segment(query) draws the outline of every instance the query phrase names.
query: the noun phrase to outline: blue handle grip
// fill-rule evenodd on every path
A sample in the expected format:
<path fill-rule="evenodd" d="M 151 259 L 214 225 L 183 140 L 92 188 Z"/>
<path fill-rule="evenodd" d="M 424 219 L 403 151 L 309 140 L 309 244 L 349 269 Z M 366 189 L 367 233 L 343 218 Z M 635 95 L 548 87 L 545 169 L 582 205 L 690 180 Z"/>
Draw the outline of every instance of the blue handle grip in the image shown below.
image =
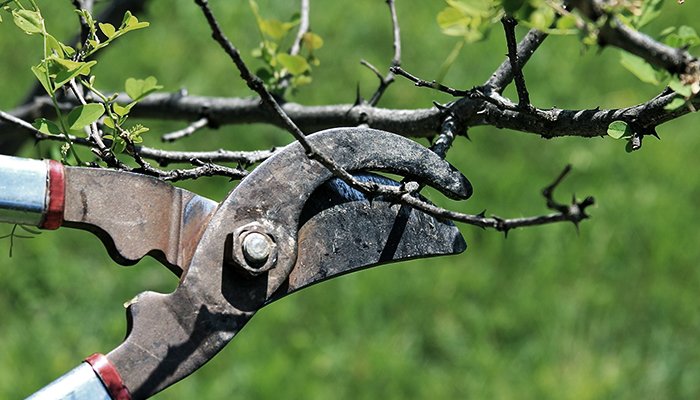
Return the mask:
<path fill-rule="evenodd" d="M 0 155 L 0 222 L 4 222 L 36 226 L 40 226 L 48 208 L 48 167 L 45 161 Z"/>

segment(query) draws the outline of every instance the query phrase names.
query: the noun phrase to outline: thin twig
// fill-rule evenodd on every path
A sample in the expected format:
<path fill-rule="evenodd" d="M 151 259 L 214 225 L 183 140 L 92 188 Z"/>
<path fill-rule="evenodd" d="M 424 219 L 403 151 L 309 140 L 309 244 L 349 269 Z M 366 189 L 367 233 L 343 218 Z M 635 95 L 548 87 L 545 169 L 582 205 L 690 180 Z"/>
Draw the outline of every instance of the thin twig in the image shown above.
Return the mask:
<path fill-rule="evenodd" d="M 442 92 L 449 94 L 456 97 L 463 97 L 469 95 L 471 91 L 455 89 L 444 85 L 435 81 L 427 81 L 417 77 L 409 73 L 403 69 L 399 66 L 395 66 L 390 68 L 392 72 L 396 74 L 404 77 L 413 82 L 415 86 L 422 87 L 430 88 Z"/>
<path fill-rule="evenodd" d="M 212 164 L 212 162 L 236 162 L 246 165 L 251 165 L 264 160 L 273 154 L 277 149 L 255 151 L 249 152 L 230 152 L 223 150 L 212 152 L 186 152 L 168 151 L 141 146 L 136 146 L 132 143 L 129 147 L 133 157 L 142 168 L 136 172 L 142 172 L 165 180 L 174 181 L 189 179 L 195 179 L 199 177 L 219 175 L 237 179 L 247 176 L 248 172 L 241 168 L 233 168 Z M 10 114 L 0 110 L 0 119 L 18 126 L 32 134 L 35 140 L 47 140 L 61 142 L 65 142 L 65 137 L 43 133 L 27 122 Z M 147 158 L 156 161 L 163 165 L 171 163 L 182 163 L 186 162 L 196 166 L 196 168 L 188 169 L 164 170 L 153 167 L 143 159 Z M 72 136 L 67 137 L 72 143 L 92 148 L 95 144 L 88 139 Z M 118 169 L 131 172 L 133 169 L 122 163 Z M 206 163 L 200 160 L 206 160 Z"/>
<path fill-rule="evenodd" d="M 139 172 L 172 182 L 184 180 L 196 179 L 200 177 L 217 176 L 225 176 L 234 179 L 241 179 L 248 175 L 248 171 L 240 168 L 232 168 L 211 163 L 205 163 L 195 159 L 190 161 L 197 167 L 189 169 L 183 169 L 163 170 L 152 166 L 139 155 L 137 151 L 133 153 L 134 158 L 141 168 L 133 171 Z"/>
<path fill-rule="evenodd" d="M 301 0 L 300 11 L 300 22 L 298 31 L 292 46 L 289 52 L 290 55 L 298 55 L 301 49 L 301 44 L 305 34 L 309 31 L 309 21 L 310 7 L 309 0 Z"/>
<path fill-rule="evenodd" d="M 400 67 L 401 61 L 401 41 L 400 28 L 394 0 L 386 0 L 390 13 L 392 23 L 393 41 L 393 46 L 394 52 L 389 71 L 386 76 L 383 76 L 376 68 L 366 61 L 362 60 L 361 64 L 367 67 L 377 75 L 380 83 L 377 89 L 368 103 L 371 106 L 376 106 L 387 89 L 395 80 L 395 75 L 392 69 L 394 67 Z"/>
<path fill-rule="evenodd" d="M 222 149 L 211 151 L 196 152 L 178 151 L 170 151 L 141 146 L 136 146 L 136 149 L 141 156 L 158 162 L 161 166 L 165 166 L 171 163 L 191 163 L 192 160 L 201 160 L 209 162 L 235 162 L 246 166 L 256 164 L 265 160 L 274 154 L 279 148 L 273 148 L 269 150 L 243 151 L 230 151 Z"/>
<path fill-rule="evenodd" d="M 416 197 L 409 194 L 402 195 L 400 199 L 403 203 L 434 216 L 461 222 L 485 228 L 492 228 L 507 233 L 511 230 L 520 227 L 535 226 L 565 221 L 572 222 L 577 226 L 583 220 L 589 218 L 586 209 L 595 203 L 594 198 L 590 196 L 581 201 L 573 200 L 569 206 L 561 206 L 552 199 L 553 192 L 563 178 L 563 173 L 553 183 L 547 186 L 548 191 L 545 195 L 549 209 L 552 204 L 556 204 L 555 213 L 545 215 L 519 218 L 507 219 L 496 216 L 486 217 L 484 212 L 477 215 L 461 213 L 444 209 L 423 201 Z"/>
<path fill-rule="evenodd" d="M 527 90 L 524 77 L 518 57 L 518 52 L 515 34 L 515 26 L 517 25 L 517 21 L 513 18 L 505 15 L 501 20 L 504 29 L 508 52 L 508 55 L 513 73 L 519 100 L 519 107 L 524 108 L 528 108 L 530 105 L 529 95 Z"/>
<path fill-rule="evenodd" d="M 197 131 L 201 129 L 206 127 L 210 123 L 207 117 L 203 117 L 187 126 L 186 128 L 169 133 L 165 134 L 160 137 L 163 142 L 173 142 L 177 140 L 191 135 Z"/>

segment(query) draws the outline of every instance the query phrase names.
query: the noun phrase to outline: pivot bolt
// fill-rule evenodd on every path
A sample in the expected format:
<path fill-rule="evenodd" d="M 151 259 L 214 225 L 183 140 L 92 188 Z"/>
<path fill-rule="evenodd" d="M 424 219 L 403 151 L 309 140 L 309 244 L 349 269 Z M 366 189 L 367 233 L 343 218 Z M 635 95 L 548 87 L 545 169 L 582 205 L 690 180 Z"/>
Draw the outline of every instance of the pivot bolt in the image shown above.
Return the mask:
<path fill-rule="evenodd" d="M 259 265 L 265 263 L 270 255 L 273 243 L 270 237 L 258 232 L 251 232 L 244 236 L 242 246 L 244 256 L 249 263 Z"/>

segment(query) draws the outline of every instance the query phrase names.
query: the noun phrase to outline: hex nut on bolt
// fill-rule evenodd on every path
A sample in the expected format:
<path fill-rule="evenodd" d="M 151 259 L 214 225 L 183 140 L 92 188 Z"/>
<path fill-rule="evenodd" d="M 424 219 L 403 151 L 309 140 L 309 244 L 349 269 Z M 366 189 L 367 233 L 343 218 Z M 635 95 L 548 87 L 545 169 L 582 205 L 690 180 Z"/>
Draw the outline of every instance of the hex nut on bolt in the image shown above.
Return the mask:
<path fill-rule="evenodd" d="M 258 222 L 253 222 L 240 227 L 229 235 L 230 240 L 228 249 L 225 254 L 225 262 L 238 268 L 247 275 L 257 276 L 275 267 L 277 263 L 277 259 L 278 251 L 273 228 L 266 224 Z"/>
<path fill-rule="evenodd" d="M 242 243 L 244 258 L 250 263 L 256 265 L 263 265 L 270 255 L 272 246 L 273 245 L 272 241 L 268 236 L 258 232 L 250 232 L 244 238 Z"/>

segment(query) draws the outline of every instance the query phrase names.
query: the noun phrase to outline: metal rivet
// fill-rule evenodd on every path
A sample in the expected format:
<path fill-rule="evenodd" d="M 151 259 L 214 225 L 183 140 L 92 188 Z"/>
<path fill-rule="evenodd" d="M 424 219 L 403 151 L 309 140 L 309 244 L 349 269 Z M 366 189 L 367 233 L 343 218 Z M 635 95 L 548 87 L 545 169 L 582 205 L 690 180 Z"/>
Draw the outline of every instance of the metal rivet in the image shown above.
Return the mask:
<path fill-rule="evenodd" d="M 251 232 L 245 236 L 242 245 L 244 256 L 249 262 L 256 263 L 264 263 L 270 255 L 272 243 L 269 237 L 263 234 L 256 232 Z"/>

